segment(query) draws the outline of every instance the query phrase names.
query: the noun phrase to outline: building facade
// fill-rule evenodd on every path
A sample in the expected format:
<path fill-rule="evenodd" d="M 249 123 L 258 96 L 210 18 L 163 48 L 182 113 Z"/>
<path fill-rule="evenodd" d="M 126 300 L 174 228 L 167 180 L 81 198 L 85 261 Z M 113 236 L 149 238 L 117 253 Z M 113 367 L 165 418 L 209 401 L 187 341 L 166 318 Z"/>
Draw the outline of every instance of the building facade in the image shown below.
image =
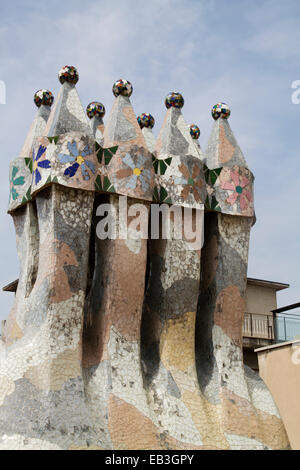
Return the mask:
<path fill-rule="evenodd" d="M 277 292 L 289 287 L 289 284 L 275 282 L 271 281 L 252 278 L 247 278 L 246 301 L 246 306 L 243 329 L 243 345 L 244 363 L 253 369 L 258 371 L 258 361 L 255 349 L 261 346 L 267 346 L 272 344 L 277 341 L 276 336 L 275 317 L 273 310 L 277 309 Z"/>

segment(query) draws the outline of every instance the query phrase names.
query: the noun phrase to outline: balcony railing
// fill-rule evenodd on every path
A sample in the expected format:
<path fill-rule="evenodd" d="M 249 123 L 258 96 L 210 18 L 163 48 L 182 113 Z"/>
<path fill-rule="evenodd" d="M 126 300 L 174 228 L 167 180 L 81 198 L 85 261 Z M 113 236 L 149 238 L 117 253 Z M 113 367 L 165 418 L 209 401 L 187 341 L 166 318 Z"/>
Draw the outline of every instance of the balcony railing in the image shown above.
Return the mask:
<path fill-rule="evenodd" d="M 276 342 L 281 342 L 290 341 L 300 336 L 300 315 L 290 314 L 290 316 L 277 314 L 276 317 Z"/>
<path fill-rule="evenodd" d="M 244 337 L 249 337 L 253 338 L 273 340 L 274 338 L 274 327 L 273 316 L 269 315 L 250 313 L 245 313 L 244 317 L 243 334 Z"/>

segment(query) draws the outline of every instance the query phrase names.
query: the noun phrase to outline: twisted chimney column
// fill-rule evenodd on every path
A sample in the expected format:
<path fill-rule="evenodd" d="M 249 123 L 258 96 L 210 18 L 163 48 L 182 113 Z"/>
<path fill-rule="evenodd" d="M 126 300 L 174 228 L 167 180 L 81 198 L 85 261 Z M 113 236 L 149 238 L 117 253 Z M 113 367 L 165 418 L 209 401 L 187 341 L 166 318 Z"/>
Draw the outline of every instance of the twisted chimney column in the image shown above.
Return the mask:
<path fill-rule="evenodd" d="M 16 232 L 17 249 L 20 265 L 20 270 L 17 290 L 12 309 L 6 321 L 3 337 L 7 345 L 11 344 L 22 337 L 26 328 L 26 322 L 24 322 L 24 314 L 30 293 L 36 280 L 39 254 L 38 246 L 39 240 L 39 230 L 35 203 L 31 202 L 32 158 L 33 146 L 37 138 L 43 134 L 50 113 L 50 109 L 54 99 L 52 93 L 48 90 L 43 89 L 36 92 L 34 96 L 34 101 L 38 109 L 18 158 L 11 162 L 10 167 L 10 191 L 8 212 L 10 213 L 13 219 Z"/>
<path fill-rule="evenodd" d="M 88 403 L 94 411 L 95 423 L 104 446 L 110 448 L 149 448 L 147 443 L 150 438 L 144 434 L 145 422 L 149 422 L 147 402 L 143 387 L 140 351 L 140 338 L 142 307 L 144 297 L 147 256 L 147 236 L 134 241 L 130 228 L 133 214 L 129 214 L 133 204 L 139 204 L 148 224 L 149 209 L 154 187 L 154 174 L 152 159 L 129 99 L 133 89 L 129 81 L 119 80 L 113 85 L 113 91 L 116 98 L 105 126 L 103 149 L 100 145 L 97 153 L 100 166 L 96 182 L 98 193 L 106 191 L 106 195 L 100 194 L 97 198 L 94 223 L 96 229 L 95 242 L 95 269 L 86 307 L 85 327 L 83 336 L 86 389 Z M 116 239 L 101 239 L 101 206 L 104 202 L 113 209 L 110 221 L 114 226 L 116 233 Z"/>
<path fill-rule="evenodd" d="M 86 291 L 91 220 L 94 200 L 95 162 L 94 139 L 75 87 L 78 76 L 76 68 L 66 66 L 60 71 L 59 76 L 62 86 L 43 133 L 35 142 L 33 146 L 31 195 L 35 200 L 39 232 L 39 255 L 37 277 L 23 310 L 24 336 L 16 342 L 14 349 L 7 350 L 6 361 L 1 360 L 0 374 L 10 380 L 12 390 L 0 409 L 0 422 L 4 427 L 3 434 L 8 435 L 18 449 L 23 435 L 29 446 L 45 448 L 78 448 L 97 447 L 98 440 L 93 428 L 89 410 L 85 404 L 84 385 L 82 374 L 82 336 L 84 305 Z M 11 362 L 15 364 L 12 369 Z"/>
<path fill-rule="evenodd" d="M 242 344 L 242 333 L 245 309 L 245 299 L 250 231 L 254 221 L 253 188 L 253 176 L 238 145 L 228 122 L 230 111 L 226 103 L 219 103 L 213 107 L 212 114 L 215 121 L 206 152 L 206 164 L 205 173 L 208 186 L 208 195 L 206 200 L 205 229 L 205 240 L 202 252 L 201 287 L 198 310 L 196 332 L 197 366 L 200 388 L 209 402 L 220 407 L 220 426 L 231 448 L 283 448 L 289 446 L 284 427 L 270 393 L 259 378 L 244 370 Z"/>

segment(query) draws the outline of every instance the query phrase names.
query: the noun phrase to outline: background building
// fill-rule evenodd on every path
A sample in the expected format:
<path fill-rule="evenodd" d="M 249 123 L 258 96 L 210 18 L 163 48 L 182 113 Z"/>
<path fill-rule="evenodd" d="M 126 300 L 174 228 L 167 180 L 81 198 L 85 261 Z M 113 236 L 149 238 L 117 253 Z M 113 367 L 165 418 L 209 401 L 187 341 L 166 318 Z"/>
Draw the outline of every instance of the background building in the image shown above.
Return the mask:
<path fill-rule="evenodd" d="M 300 380 L 300 302 L 285 307 L 277 308 L 277 291 L 288 288 L 289 284 L 280 283 L 271 281 L 247 278 L 246 309 L 243 331 L 243 343 L 244 363 L 259 373 L 271 392 L 285 425 L 292 448 L 300 450 L 300 434 L 299 430 L 300 420 L 300 404 L 299 400 Z"/>
<path fill-rule="evenodd" d="M 300 450 L 300 403 L 299 399 L 300 381 L 300 339 L 263 347 L 255 351 L 258 356 L 259 373 L 271 392 L 282 418 L 293 450 Z"/>
<path fill-rule="evenodd" d="M 258 347 L 273 344 L 275 337 L 275 322 L 273 310 L 277 308 L 277 292 L 284 289 L 288 288 L 289 284 L 270 281 L 252 278 L 247 278 L 246 303 L 246 308 L 244 320 L 243 335 L 243 342 L 244 362 L 254 370 L 258 370 L 257 354 L 253 351 Z"/>

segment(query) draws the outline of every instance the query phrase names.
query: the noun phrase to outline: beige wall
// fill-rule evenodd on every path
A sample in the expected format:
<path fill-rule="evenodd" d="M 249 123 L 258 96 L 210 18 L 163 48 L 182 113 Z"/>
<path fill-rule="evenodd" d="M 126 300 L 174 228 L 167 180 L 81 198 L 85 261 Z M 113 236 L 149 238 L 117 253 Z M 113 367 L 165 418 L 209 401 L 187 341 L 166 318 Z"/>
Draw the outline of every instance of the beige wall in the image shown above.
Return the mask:
<path fill-rule="evenodd" d="M 271 392 L 284 422 L 290 441 L 292 448 L 296 450 L 300 450 L 300 341 L 294 341 L 287 343 L 283 343 L 279 345 L 272 346 L 258 350 L 259 373 Z"/>
<path fill-rule="evenodd" d="M 276 290 L 268 287 L 259 286 L 248 284 L 246 292 L 246 312 L 250 313 L 265 314 L 271 314 L 271 310 L 277 309 Z"/>

